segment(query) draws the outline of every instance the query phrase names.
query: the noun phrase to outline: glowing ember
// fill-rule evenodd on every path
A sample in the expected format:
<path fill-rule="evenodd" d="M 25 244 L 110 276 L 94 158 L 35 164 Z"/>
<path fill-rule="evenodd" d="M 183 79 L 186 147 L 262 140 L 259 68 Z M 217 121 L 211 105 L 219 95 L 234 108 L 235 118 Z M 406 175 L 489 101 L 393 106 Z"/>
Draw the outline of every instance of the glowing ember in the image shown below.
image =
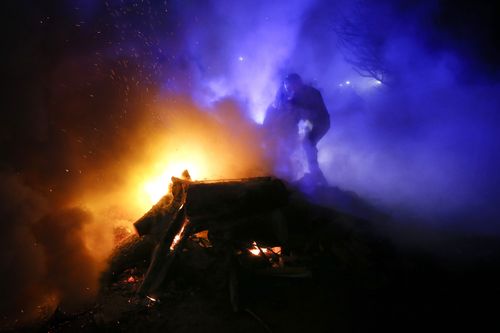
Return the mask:
<path fill-rule="evenodd" d="M 251 248 L 248 249 L 251 254 L 255 256 L 259 256 L 261 254 L 261 250 L 264 254 L 271 254 L 271 253 L 279 255 L 281 254 L 281 247 L 275 247 L 267 248 L 259 247 L 256 243 L 255 241 L 254 241 Z"/>
<path fill-rule="evenodd" d="M 132 276 L 130 276 L 127 280 L 128 283 L 132 283 L 136 282 L 136 279 Z"/>
<path fill-rule="evenodd" d="M 157 299 L 150 296 L 146 296 L 150 301 L 155 302 L 157 301 Z"/>
<path fill-rule="evenodd" d="M 183 236 L 184 231 L 188 221 L 189 220 L 185 219 L 182 226 L 180 230 L 176 235 L 173 240 L 171 245 L 170 248 L 171 251 L 174 250 L 177 245 L 182 238 Z"/>
<path fill-rule="evenodd" d="M 203 239 L 208 240 L 208 230 L 203 230 L 205 231 L 201 231 L 193 235 L 194 237 Z"/>

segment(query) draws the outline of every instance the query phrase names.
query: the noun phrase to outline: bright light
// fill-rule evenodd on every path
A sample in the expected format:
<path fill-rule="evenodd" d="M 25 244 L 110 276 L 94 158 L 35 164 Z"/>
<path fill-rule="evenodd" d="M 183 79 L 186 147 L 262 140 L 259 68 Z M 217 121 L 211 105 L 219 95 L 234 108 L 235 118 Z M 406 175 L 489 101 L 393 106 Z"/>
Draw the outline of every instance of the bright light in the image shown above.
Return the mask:
<path fill-rule="evenodd" d="M 149 181 L 144 184 L 144 190 L 148 197 L 151 204 L 155 204 L 158 200 L 168 192 L 168 186 L 171 181 L 168 173 L 165 173 L 156 179 Z"/>
<path fill-rule="evenodd" d="M 170 250 L 173 251 L 181 239 L 182 239 L 186 225 L 187 225 L 188 221 L 189 220 L 185 219 L 180 230 L 176 235 L 174 238 L 170 247 Z"/>
<path fill-rule="evenodd" d="M 267 175 L 267 166 L 261 154 L 260 146 L 256 143 L 260 142 L 257 130 L 248 120 L 231 109 L 215 110 L 211 113 L 186 108 L 181 112 L 171 113 L 164 131 L 160 134 L 145 132 L 146 137 L 152 136 L 147 145 L 143 145 L 142 153 L 133 161 L 138 164 L 128 170 L 130 191 L 128 195 L 132 195 L 134 207 L 138 214 L 148 210 L 168 193 L 172 176 L 181 178 L 184 170 L 188 170 L 192 180 L 220 179 L 237 178 Z"/>
<path fill-rule="evenodd" d="M 346 86 L 347 85 L 350 85 L 351 82 L 349 81 L 345 81 Z"/>
<path fill-rule="evenodd" d="M 244 57 L 243 56 L 239 56 L 238 59 L 240 62 L 244 61 Z"/>
<path fill-rule="evenodd" d="M 162 197 L 168 193 L 169 184 L 171 183 L 171 178 L 172 176 L 180 178 L 183 171 L 188 170 L 193 180 L 200 176 L 200 172 L 195 163 L 184 162 L 175 162 L 170 164 L 166 165 L 164 171 L 160 174 L 152 177 L 146 181 L 143 185 L 143 189 L 149 199 L 151 205 L 156 204 Z"/>

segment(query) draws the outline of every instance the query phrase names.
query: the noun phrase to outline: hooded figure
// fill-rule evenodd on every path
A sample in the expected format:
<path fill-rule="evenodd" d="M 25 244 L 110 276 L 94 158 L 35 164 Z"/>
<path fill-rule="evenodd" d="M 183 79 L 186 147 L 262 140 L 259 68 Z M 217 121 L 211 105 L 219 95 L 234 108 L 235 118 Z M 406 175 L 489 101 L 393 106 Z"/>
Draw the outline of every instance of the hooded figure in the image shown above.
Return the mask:
<path fill-rule="evenodd" d="M 330 117 L 320 92 L 316 89 L 308 85 L 304 84 L 300 76 L 294 73 L 287 76 L 284 80 L 282 85 L 278 90 L 276 98 L 273 104 L 268 108 L 264 122 L 264 126 L 269 131 L 279 144 L 275 148 L 278 160 L 282 160 L 279 155 L 289 154 L 295 142 L 299 141 L 303 148 L 305 153 L 310 174 L 304 176 L 310 178 L 315 185 L 323 185 L 327 184 L 326 180 L 319 166 L 317 158 L 318 152 L 316 145 L 319 141 L 328 131 L 330 127 Z"/>

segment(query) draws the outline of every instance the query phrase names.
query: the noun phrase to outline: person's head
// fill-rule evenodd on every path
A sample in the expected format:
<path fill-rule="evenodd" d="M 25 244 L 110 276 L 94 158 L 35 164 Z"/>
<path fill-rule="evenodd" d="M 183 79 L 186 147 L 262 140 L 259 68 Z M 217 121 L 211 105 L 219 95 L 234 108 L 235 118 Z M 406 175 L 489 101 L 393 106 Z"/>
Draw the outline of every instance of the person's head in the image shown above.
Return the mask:
<path fill-rule="evenodd" d="M 291 73 L 285 77 L 283 84 L 284 89 L 286 93 L 289 97 L 293 96 L 298 90 L 300 90 L 303 84 L 301 77 L 297 74 L 295 73 Z"/>

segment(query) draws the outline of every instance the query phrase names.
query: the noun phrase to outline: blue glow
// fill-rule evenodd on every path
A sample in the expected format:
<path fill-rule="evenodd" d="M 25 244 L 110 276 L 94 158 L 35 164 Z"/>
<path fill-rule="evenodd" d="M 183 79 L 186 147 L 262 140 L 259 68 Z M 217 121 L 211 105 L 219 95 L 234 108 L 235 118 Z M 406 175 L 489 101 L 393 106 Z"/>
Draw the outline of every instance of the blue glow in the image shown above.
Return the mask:
<path fill-rule="evenodd" d="M 117 21 L 118 26 L 130 26 L 119 33 L 128 39 L 110 47 L 113 52 L 136 54 L 153 81 L 167 93 L 188 95 L 200 105 L 210 106 L 225 98 L 236 99 L 250 119 L 260 125 L 283 77 L 288 72 L 299 72 L 306 82 L 320 88 L 331 115 L 333 128 L 319 144 L 320 165 L 331 183 L 373 199 L 389 209 L 395 207 L 409 216 L 415 216 L 436 225 L 458 224 L 475 229 L 500 229 L 493 221 L 500 213 L 494 201 L 500 197 L 499 188 L 500 149 L 498 133 L 500 98 L 498 81 L 485 83 L 465 83 L 457 74 L 475 77 L 477 69 L 466 65 L 459 50 L 450 48 L 432 50 L 424 46 L 433 33 L 426 24 L 435 7 L 415 4 L 418 10 L 406 11 L 388 1 L 378 4 L 366 2 L 361 12 L 349 1 L 311 1 L 302 0 L 282 1 L 214 1 L 175 3 L 165 10 L 164 4 L 152 5 L 151 13 L 162 13 L 147 20 L 143 17 L 132 20 L 125 16 Z M 378 59 L 393 73 L 386 77 L 377 71 L 372 78 L 361 75 L 348 60 L 349 54 L 339 48 L 339 36 L 332 27 L 343 16 L 351 17 L 374 36 L 380 36 L 381 47 Z M 165 28 L 161 15 L 175 20 L 178 26 L 171 31 Z M 466 216 L 480 215 L 468 223 Z M 140 30 L 143 38 L 137 37 Z"/>

